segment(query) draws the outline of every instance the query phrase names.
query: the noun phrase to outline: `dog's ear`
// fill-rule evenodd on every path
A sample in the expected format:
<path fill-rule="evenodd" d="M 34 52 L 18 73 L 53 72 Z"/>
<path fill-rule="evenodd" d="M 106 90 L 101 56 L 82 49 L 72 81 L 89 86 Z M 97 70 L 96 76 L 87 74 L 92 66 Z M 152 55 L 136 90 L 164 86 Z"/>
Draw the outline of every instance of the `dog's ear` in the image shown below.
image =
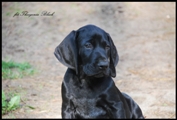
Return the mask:
<path fill-rule="evenodd" d="M 112 77 L 116 77 L 116 69 L 115 68 L 118 62 L 119 58 L 117 50 L 114 44 L 112 39 L 108 33 L 107 32 L 109 42 L 110 44 L 110 73 Z"/>
<path fill-rule="evenodd" d="M 55 50 L 54 54 L 59 61 L 66 66 L 70 68 L 75 70 L 77 75 L 78 73 L 78 53 L 76 39 L 76 34 L 77 32 L 73 30 L 73 31 L 68 34 L 64 39 L 55 49 Z"/>

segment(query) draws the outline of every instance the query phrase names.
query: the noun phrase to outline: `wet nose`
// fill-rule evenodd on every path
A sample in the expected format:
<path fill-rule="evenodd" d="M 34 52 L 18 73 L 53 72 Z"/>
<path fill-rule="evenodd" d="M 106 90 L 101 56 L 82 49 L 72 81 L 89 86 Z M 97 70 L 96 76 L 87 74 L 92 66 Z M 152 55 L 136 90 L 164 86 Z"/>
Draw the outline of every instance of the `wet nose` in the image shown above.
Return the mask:
<path fill-rule="evenodd" d="M 109 64 L 108 63 L 107 61 L 103 61 L 98 63 L 98 68 L 101 70 L 107 69 Z"/>

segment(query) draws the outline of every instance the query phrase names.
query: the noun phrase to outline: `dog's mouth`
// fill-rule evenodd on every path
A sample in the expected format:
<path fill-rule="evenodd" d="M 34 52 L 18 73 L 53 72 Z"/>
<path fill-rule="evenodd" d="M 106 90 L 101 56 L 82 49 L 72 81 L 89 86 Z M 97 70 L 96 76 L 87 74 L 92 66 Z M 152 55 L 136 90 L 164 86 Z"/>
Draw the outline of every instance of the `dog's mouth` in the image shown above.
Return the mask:
<path fill-rule="evenodd" d="M 101 77 L 105 77 L 109 75 L 105 73 L 101 73 L 93 75 L 93 77 L 100 78 Z"/>
<path fill-rule="evenodd" d="M 108 68 L 103 70 L 100 70 L 90 65 L 85 65 L 87 66 L 83 66 L 83 70 L 86 75 L 92 77 L 100 78 L 101 77 L 109 76 L 109 69 Z"/>

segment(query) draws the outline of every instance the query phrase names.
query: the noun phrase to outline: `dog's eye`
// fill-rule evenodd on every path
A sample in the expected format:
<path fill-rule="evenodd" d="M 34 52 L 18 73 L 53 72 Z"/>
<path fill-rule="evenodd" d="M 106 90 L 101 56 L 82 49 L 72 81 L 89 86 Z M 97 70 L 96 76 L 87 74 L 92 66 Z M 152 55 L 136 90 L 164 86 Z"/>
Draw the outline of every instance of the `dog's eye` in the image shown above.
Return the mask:
<path fill-rule="evenodd" d="M 93 47 L 91 43 L 86 43 L 85 46 L 87 48 L 92 48 Z"/>
<path fill-rule="evenodd" d="M 106 49 L 110 49 L 110 46 L 108 45 L 106 45 Z"/>

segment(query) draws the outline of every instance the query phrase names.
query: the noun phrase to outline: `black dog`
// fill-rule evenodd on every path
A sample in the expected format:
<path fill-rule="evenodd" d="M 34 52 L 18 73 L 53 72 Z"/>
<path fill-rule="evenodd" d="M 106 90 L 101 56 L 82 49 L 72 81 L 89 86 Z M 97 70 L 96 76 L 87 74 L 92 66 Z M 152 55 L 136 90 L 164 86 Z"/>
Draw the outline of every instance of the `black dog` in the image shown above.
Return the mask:
<path fill-rule="evenodd" d="M 126 94 L 119 91 L 111 77 L 116 77 L 116 72 L 115 67 L 117 64 L 119 59 L 117 51 L 115 46 L 109 34 L 100 28 L 93 25 L 88 25 L 81 28 L 76 31 L 73 31 L 62 41 L 60 45 L 56 47 L 54 54 L 60 62 L 68 67 L 67 71 L 66 71 L 62 85 L 62 118 L 144 118 L 142 112 L 140 108 L 131 97 Z"/>

